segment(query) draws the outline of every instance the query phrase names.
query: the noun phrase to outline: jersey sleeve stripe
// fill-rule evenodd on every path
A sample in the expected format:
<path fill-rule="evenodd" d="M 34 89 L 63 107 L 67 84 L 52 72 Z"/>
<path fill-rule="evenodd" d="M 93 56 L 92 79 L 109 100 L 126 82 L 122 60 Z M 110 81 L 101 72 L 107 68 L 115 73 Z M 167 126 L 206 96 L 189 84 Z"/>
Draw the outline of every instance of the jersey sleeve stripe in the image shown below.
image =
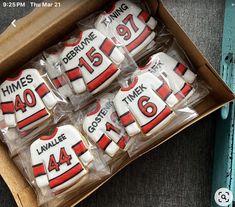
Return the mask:
<path fill-rule="evenodd" d="M 118 144 L 118 146 L 122 149 L 124 149 L 126 145 L 126 143 L 127 143 L 129 138 L 128 135 L 125 135 L 121 137 L 117 144 Z"/>
<path fill-rule="evenodd" d="M 174 70 L 178 75 L 183 76 L 187 70 L 187 67 L 184 65 L 180 63 L 177 63 L 177 64 Z"/>
<path fill-rule="evenodd" d="M 66 71 L 66 74 L 69 79 L 71 82 L 76 80 L 82 78 L 82 74 L 79 68 L 73 68 L 73 69 Z"/>
<path fill-rule="evenodd" d="M 13 114 L 14 112 L 14 106 L 13 102 L 2 102 L 1 105 L 1 107 L 3 115 L 6 114 Z"/>
<path fill-rule="evenodd" d="M 139 36 L 129 44 L 126 47 L 129 52 L 133 51 L 136 48 L 143 43 L 144 40 L 150 35 L 152 31 L 151 30 L 148 26 L 146 26 L 142 33 L 139 35 L 141 36 Z"/>
<path fill-rule="evenodd" d="M 78 143 L 73 146 L 72 147 L 75 152 L 77 156 L 81 156 L 83 154 L 88 151 L 88 150 L 82 141 L 79 141 Z"/>
<path fill-rule="evenodd" d="M 181 100 L 187 96 L 193 88 L 192 87 L 190 84 L 186 83 L 184 85 L 179 92 L 178 91 L 175 95 L 178 100 Z"/>
<path fill-rule="evenodd" d="M 105 39 L 101 46 L 100 45 L 100 49 L 106 56 L 110 56 L 112 53 L 115 47 L 115 45 L 109 38 L 105 38 Z"/>
<path fill-rule="evenodd" d="M 97 142 L 98 146 L 103 150 L 105 151 L 106 149 L 112 141 L 111 139 L 104 134 L 103 134 Z"/>
<path fill-rule="evenodd" d="M 146 23 L 148 22 L 150 18 L 150 14 L 147 12 L 143 10 L 142 10 L 138 16 L 138 18 L 142 21 Z"/>
<path fill-rule="evenodd" d="M 124 127 L 126 127 L 131 124 L 135 122 L 133 115 L 128 111 L 129 112 L 127 112 L 120 116 L 120 120 Z"/>
<path fill-rule="evenodd" d="M 19 129 L 22 129 L 27 126 L 33 123 L 34 122 L 35 122 L 44 117 L 49 115 L 46 109 L 45 108 L 33 114 L 25 119 L 22 120 L 17 123 Z"/>
<path fill-rule="evenodd" d="M 56 88 L 59 88 L 66 84 L 66 82 L 63 76 L 59 76 L 57 77 L 53 79 L 52 78 L 52 82 Z"/>
<path fill-rule="evenodd" d="M 170 108 L 166 106 L 156 117 L 146 124 L 142 126 L 141 125 L 142 131 L 145 135 L 146 134 L 149 132 L 159 124 L 173 112 Z"/>
<path fill-rule="evenodd" d="M 172 91 L 169 87 L 164 81 L 163 83 L 157 90 L 157 92 L 159 95 L 164 101 L 168 99 L 167 98 L 172 94 Z"/>
<path fill-rule="evenodd" d="M 38 93 L 41 98 L 42 98 L 48 94 L 49 92 L 50 94 L 50 91 L 45 83 L 42 83 L 35 89 L 37 93 Z"/>
<path fill-rule="evenodd" d="M 118 72 L 116 71 L 120 71 L 119 70 L 115 64 L 110 64 L 107 69 L 94 79 L 88 83 L 87 84 L 87 88 L 89 91 L 90 92 L 94 91 L 96 89 L 106 81 L 110 78 L 116 73 Z"/>
<path fill-rule="evenodd" d="M 38 163 L 40 164 L 34 165 L 32 167 L 33 169 L 33 173 L 35 177 L 38 177 L 46 174 L 46 173 L 43 163 Z"/>
<path fill-rule="evenodd" d="M 50 188 L 54 188 L 62 184 L 76 176 L 84 170 L 84 169 L 80 163 L 79 163 L 72 168 L 60 175 L 50 180 L 49 179 L 49 184 Z"/>

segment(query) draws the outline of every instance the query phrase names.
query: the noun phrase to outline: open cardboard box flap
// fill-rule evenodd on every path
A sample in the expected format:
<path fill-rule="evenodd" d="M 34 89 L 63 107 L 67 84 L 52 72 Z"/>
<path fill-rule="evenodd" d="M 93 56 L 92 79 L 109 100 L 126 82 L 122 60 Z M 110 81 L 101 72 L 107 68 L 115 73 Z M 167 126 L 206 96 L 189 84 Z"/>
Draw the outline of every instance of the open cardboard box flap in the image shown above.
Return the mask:
<path fill-rule="evenodd" d="M 0 37 L 0 77 L 2 81 L 10 72 L 14 72 L 24 64 L 44 49 L 58 41 L 75 28 L 77 21 L 87 15 L 103 6 L 109 0 L 102 0 L 98 1 L 92 0 L 83 0 L 79 1 L 75 0 L 61 0 L 61 8 L 40 8 L 36 9 L 30 14 L 16 22 L 17 28 L 9 27 Z M 195 108 L 199 115 L 198 117 L 183 127 L 170 133 L 166 137 L 157 140 L 150 146 L 131 159 L 127 158 L 125 163 L 120 166 L 111 177 L 102 180 L 94 185 L 89 191 L 84 193 L 78 197 L 67 202 L 65 206 L 72 206 L 84 199 L 98 188 L 119 171 L 135 159 L 161 144 L 185 128 L 202 118 L 216 110 L 226 103 L 234 99 L 234 95 L 212 67 L 173 18 L 164 7 L 162 3 L 155 0 L 148 0 L 152 12 L 158 16 L 165 24 L 176 38 L 181 46 L 185 51 L 190 59 L 197 69 L 198 74 L 205 80 L 212 90 L 211 94 Z M 11 160 L 5 147 L 1 143 L 0 148 L 0 162 L 1 160 L 0 174 L 8 185 L 16 201 L 18 206 L 27 207 L 37 207 L 36 198 L 32 188 L 25 180 Z"/>

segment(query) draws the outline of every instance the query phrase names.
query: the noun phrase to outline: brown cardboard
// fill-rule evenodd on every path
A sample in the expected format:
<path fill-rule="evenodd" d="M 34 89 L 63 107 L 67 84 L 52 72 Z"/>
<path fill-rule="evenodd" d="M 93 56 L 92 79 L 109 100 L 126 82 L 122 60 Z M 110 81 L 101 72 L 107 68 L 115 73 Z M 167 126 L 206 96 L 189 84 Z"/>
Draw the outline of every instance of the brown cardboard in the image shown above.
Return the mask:
<path fill-rule="evenodd" d="M 60 9 L 51 8 L 37 9 L 26 17 L 16 22 L 18 28 L 8 28 L 0 37 L 0 75 L 1 79 L 16 68 L 18 68 L 41 51 L 61 38 L 74 28 L 74 23 L 79 19 L 90 13 L 108 1 L 104 0 L 99 1 L 91 0 L 75 1 L 77 0 L 66 1 L 64 0 Z M 207 97 L 196 107 L 196 110 L 200 116 L 189 123 L 178 129 L 153 142 L 150 146 L 144 149 L 137 155 L 131 159 L 126 156 L 122 157 L 125 162 L 120 165 L 116 165 L 114 170 L 115 172 L 112 176 L 107 177 L 91 186 L 89 190 L 80 194 L 74 198 L 69 198 L 66 202 L 66 206 L 73 206 L 88 196 L 107 181 L 115 174 L 127 165 L 136 159 L 164 142 L 187 127 L 216 110 L 226 103 L 234 99 L 234 95 L 220 78 L 216 72 L 168 12 L 160 2 L 158 6 L 157 0 L 147 0 L 154 15 L 157 11 L 158 16 L 165 24 L 176 38 L 181 46 L 185 51 L 197 69 L 197 73 L 205 80 L 212 90 L 211 94 Z M 26 182 L 9 157 L 6 148 L 0 143 L 0 160 L 1 162 L 0 173 L 8 185 L 16 201 L 18 206 L 25 207 L 32 207 L 37 206 L 35 195 L 30 185 Z M 65 206 L 64 202 L 59 206 Z"/>

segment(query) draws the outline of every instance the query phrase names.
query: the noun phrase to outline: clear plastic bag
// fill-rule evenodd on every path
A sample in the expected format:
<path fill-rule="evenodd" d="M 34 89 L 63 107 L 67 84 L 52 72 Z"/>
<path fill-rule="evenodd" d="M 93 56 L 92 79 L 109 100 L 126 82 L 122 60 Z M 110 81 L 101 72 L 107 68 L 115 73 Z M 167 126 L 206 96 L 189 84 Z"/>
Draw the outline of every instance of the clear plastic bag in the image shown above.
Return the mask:
<path fill-rule="evenodd" d="M 24 147 L 14 159 L 17 165 L 20 169 L 22 173 L 35 190 L 38 196 L 38 201 L 39 205 L 51 202 L 55 199 L 62 199 L 72 192 L 76 191 L 76 194 L 86 190 L 89 184 L 99 180 L 103 177 L 108 175 L 110 171 L 106 164 L 102 159 L 97 148 L 84 138 L 77 128 L 72 125 L 68 120 L 57 125 L 46 131 L 35 139 L 30 145 Z"/>
<path fill-rule="evenodd" d="M 41 69 L 40 70 L 33 68 L 23 69 L 16 77 L 6 79 L 1 85 L 1 107 L 3 114 L 3 124 L 1 128 L 1 132 L 4 138 L 3 140 L 7 145 L 12 155 L 16 154 L 16 151 L 32 138 L 32 136 L 47 128 L 51 124 L 58 122 L 65 114 L 65 110 L 68 103 L 53 86 L 46 72 Z"/>
<path fill-rule="evenodd" d="M 130 138 L 126 132 L 119 119 L 116 112 L 113 101 L 115 91 L 112 93 L 108 93 L 104 94 L 97 98 L 97 100 L 92 104 L 78 112 L 74 121 L 80 128 L 84 133 L 88 139 L 92 142 L 97 145 L 97 146 L 103 153 L 106 161 L 110 163 L 113 162 L 113 158 L 118 159 L 122 153 L 125 153 L 130 146 L 133 141 Z"/>
<path fill-rule="evenodd" d="M 63 65 L 65 72 L 74 91 L 74 95 L 70 96 L 70 99 L 73 105 L 76 106 L 76 110 L 81 108 L 94 99 L 97 93 L 101 93 L 105 90 L 109 90 L 113 88 L 118 79 L 123 73 L 127 73 L 136 70 L 136 64 L 128 54 L 120 50 L 120 48 L 110 39 L 97 30 L 96 29 L 87 27 L 86 29 L 84 26 L 82 30 L 73 34 L 73 36 L 63 43 L 63 48 L 60 54 L 60 59 Z"/>
<path fill-rule="evenodd" d="M 13 111 L 12 102 L 7 109 L 3 103 L 9 101 L 1 97 L 3 116 L 0 110 L 0 126 L 3 137 L 18 167 L 35 190 L 38 197 L 39 205 L 50 206 L 61 206 L 69 200 L 94 190 L 102 181 L 115 173 L 134 158 L 147 151 L 185 127 L 198 116 L 196 108 L 199 103 L 208 95 L 210 90 L 207 85 L 197 74 L 197 70 L 167 28 L 159 19 L 151 17 L 151 11 L 146 1 L 126 1 L 120 0 L 111 5 L 107 5 L 107 9 L 95 12 L 77 23 L 78 28 L 57 44 L 47 49 L 30 62 L 25 68 L 37 68 L 38 86 L 42 83 L 48 86 L 50 93 L 55 97 L 56 103 L 48 109 L 50 115 L 41 122 L 26 131 L 21 131 L 16 128 L 7 126 L 12 119 L 5 118 L 8 112 L 10 117 L 15 116 L 15 111 L 23 111 L 33 106 L 33 97 L 29 93 L 14 97 L 17 109 Z M 63 176 L 63 170 L 68 170 L 81 162 L 76 172 L 84 172 L 70 182 L 62 180 L 66 183 L 49 182 L 58 176 Z M 81 159 L 86 152 L 90 152 L 90 164 Z M 42 99 L 42 94 L 34 87 L 33 92 L 39 96 L 42 104 L 46 105 Z M 13 86 L 16 88 L 27 83 L 27 73 L 25 79 L 20 80 L 20 85 Z M 13 89 L 7 88 L 4 93 Z M 53 153 L 49 153 L 51 149 Z"/>

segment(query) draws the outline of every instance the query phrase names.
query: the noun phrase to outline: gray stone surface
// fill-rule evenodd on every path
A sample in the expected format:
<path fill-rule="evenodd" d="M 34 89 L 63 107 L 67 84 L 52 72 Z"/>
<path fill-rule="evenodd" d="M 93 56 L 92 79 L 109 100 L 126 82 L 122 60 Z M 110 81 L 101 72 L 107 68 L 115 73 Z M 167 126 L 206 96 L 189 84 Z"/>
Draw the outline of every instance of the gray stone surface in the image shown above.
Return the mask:
<path fill-rule="evenodd" d="M 137 160 L 114 177 L 106 184 L 79 205 L 78 207 L 152 207 L 208 207 L 210 202 L 213 150 L 213 142 L 215 123 L 215 114 L 213 114 L 185 130 L 166 143 Z M 169 10 L 215 68 L 219 68 L 221 42 L 223 23 L 224 1 L 220 0 L 163 0 Z M 6 10 L 0 7 L 0 30 L 6 25 L 10 23 L 12 19 L 21 15 L 23 11 L 13 10 Z M 5 207 L 11 207 L 15 206 L 5 185 L 0 179 L 0 206 Z"/>

